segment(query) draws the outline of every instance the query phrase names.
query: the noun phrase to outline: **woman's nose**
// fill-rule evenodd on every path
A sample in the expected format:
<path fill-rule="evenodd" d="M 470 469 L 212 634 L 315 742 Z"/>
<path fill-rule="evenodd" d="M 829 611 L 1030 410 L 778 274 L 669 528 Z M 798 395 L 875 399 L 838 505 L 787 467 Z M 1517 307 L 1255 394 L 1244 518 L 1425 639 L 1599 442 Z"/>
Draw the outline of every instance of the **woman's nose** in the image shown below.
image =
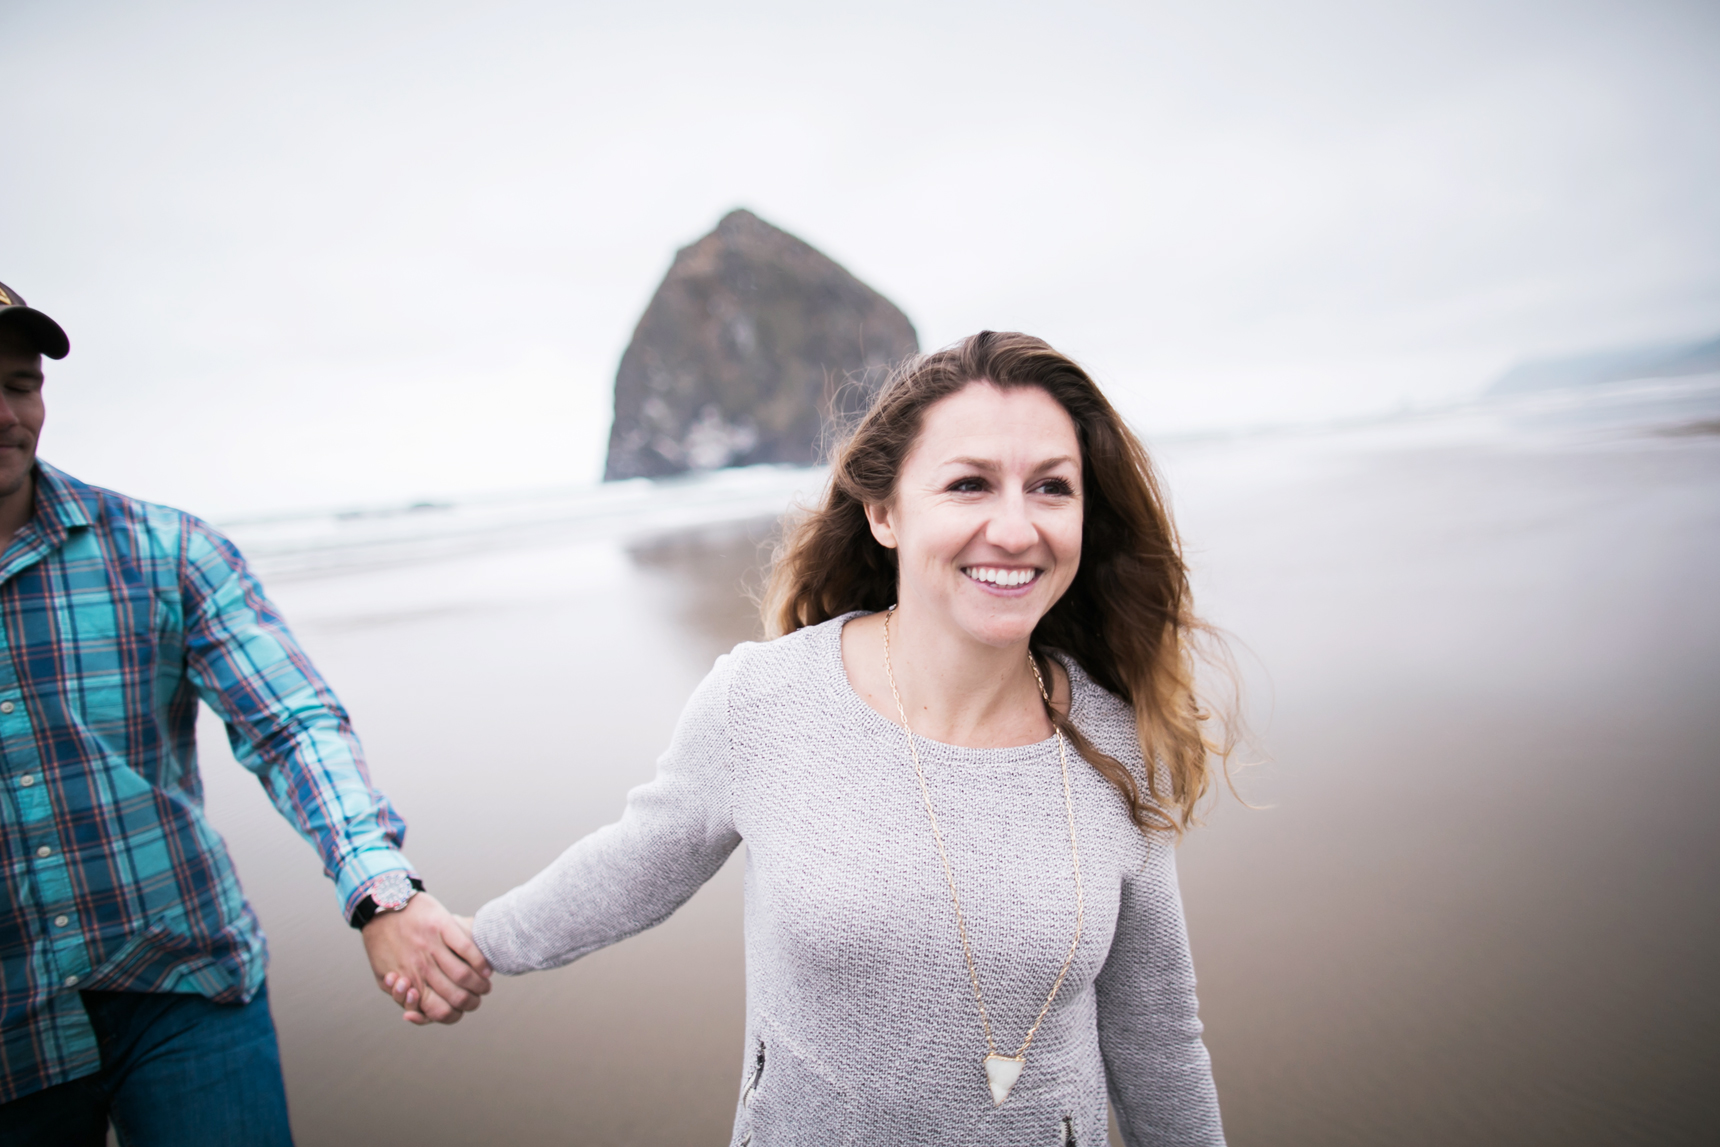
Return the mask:
<path fill-rule="evenodd" d="M 1038 539 L 1037 531 L 1028 515 L 1025 499 L 1018 497 L 1003 498 L 987 525 L 986 542 L 1006 551 L 1019 552 L 1031 547 Z"/>

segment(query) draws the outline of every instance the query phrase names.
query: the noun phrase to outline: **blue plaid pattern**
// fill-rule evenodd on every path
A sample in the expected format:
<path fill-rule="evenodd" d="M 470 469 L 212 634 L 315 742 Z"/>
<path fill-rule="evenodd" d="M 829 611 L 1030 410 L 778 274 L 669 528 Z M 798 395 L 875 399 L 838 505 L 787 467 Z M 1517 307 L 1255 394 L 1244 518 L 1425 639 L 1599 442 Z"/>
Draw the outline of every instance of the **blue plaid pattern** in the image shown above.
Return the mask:
<path fill-rule="evenodd" d="M 264 982 L 265 940 L 221 839 L 204 817 L 194 723 L 200 698 L 224 720 L 237 760 L 259 777 L 275 806 L 318 851 L 348 916 L 377 878 L 412 868 L 400 851 L 406 824 L 371 785 L 349 720 L 229 541 L 191 515 L 94 488 L 38 462 L 34 517 L 0 555 L 0 1035 L 0 1103 L 99 1070 L 99 1049 L 77 992 L 84 989 L 196 993 L 217 1001 L 248 1001 Z"/>

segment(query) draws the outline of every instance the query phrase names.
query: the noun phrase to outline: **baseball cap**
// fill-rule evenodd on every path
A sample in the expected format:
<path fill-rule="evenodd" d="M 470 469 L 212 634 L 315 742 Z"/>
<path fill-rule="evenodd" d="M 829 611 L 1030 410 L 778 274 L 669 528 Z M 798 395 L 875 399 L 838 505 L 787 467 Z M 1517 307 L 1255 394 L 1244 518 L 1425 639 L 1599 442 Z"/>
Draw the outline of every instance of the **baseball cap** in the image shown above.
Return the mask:
<path fill-rule="evenodd" d="M 69 353 L 69 341 L 63 329 L 49 316 L 27 305 L 22 297 L 0 282 L 0 326 L 20 326 L 31 336 L 39 352 L 54 360 L 63 359 Z"/>

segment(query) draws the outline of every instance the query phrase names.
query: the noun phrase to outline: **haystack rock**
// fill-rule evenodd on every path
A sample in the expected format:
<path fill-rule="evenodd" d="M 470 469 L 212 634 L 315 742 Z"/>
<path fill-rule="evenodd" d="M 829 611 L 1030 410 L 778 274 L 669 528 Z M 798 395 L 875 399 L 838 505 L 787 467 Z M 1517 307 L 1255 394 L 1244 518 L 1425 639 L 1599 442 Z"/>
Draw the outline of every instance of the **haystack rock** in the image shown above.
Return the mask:
<path fill-rule="evenodd" d="M 742 209 L 727 214 L 712 233 L 680 251 L 638 324 L 618 370 L 605 480 L 660 476 L 760 463 L 808 464 L 818 461 L 832 422 L 864 407 L 893 365 L 918 350 L 915 328 L 898 308 L 819 251 Z"/>

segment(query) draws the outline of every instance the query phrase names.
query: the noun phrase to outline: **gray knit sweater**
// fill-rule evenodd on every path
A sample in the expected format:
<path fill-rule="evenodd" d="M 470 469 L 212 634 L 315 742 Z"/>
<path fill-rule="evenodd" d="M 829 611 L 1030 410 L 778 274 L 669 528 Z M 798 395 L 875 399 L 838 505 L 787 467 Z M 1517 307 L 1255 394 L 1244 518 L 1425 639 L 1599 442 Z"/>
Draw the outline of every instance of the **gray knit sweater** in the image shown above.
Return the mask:
<path fill-rule="evenodd" d="M 654 780 L 631 791 L 621 819 L 576 843 L 540 874 L 478 911 L 475 940 L 497 970 L 510 975 L 562 965 L 659 923 L 694 893 L 744 840 L 747 1026 L 732 1145 L 890 1144 L 1049 1147 L 1105 1143 L 1107 1088 L 1129 1145 L 1224 1143 L 1200 1021 L 1171 846 L 1134 828 L 1115 789 L 1076 757 L 1070 763 L 1085 897 L 1085 928 L 1077 956 L 1005 1105 L 993 1107 L 982 1065 L 986 1048 L 958 938 L 949 893 L 901 730 L 854 694 L 841 663 L 840 618 L 765 644 L 743 644 L 720 660 L 689 701 Z M 1055 738 L 1016 748 L 977 750 L 921 741 L 921 758 L 963 904 L 975 961 L 1000 1053 L 1013 1055 L 1044 1001 L 1070 946 L 1077 908 Z M 1142 762 L 1130 709 L 1069 662 L 1073 721 L 1102 749 L 1139 770 Z"/>

